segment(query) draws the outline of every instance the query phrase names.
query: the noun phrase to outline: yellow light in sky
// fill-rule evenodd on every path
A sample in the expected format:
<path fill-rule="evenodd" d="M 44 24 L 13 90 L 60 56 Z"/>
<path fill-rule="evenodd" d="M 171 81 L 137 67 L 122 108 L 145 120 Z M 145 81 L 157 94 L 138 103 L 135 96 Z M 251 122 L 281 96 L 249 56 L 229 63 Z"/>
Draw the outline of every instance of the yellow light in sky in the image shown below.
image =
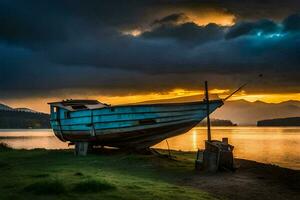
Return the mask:
<path fill-rule="evenodd" d="M 216 94 L 221 94 L 228 93 L 231 91 L 228 89 L 213 89 L 209 91 L 209 93 Z"/>
<path fill-rule="evenodd" d="M 191 22 L 195 23 L 199 26 L 204 26 L 210 23 L 214 23 L 221 26 L 230 26 L 234 25 L 235 21 L 235 16 L 232 14 L 224 12 L 225 11 L 209 10 L 200 11 L 196 12 L 195 10 L 181 10 L 177 11 L 171 11 L 180 13 L 182 12 L 187 16 L 181 20 L 176 22 L 175 24 L 179 25 L 184 23 Z M 136 28 L 129 30 L 124 30 L 123 29 L 122 34 L 126 35 L 130 35 L 136 37 L 140 36 L 143 32 L 148 31 L 150 31 L 153 27 L 150 26 L 146 28 Z M 165 12 L 165 15 L 172 14 L 170 13 L 166 14 Z M 165 16 L 161 16 L 162 19 Z"/>
<path fill-rule="evenodd" d="M 136 37 L 140 35 L 141 35 L 142 31 L 138 29 L 132 29 L 134 30 L 129 30 L 121 32 L 125 35 L 130 35 Z"/>
<path fill-rule="evenodd" d="M 109 96 L 89 95 L 79 96 L 77 95 L 69 96 L 66 98 L 81 99 L 96 99 L 102 102 L 114 105 L 123 104 L 128 104 L 146 101 L 155 100 L 160 100 L 191 96 L 198 95 L 202 95 L 205 93 L 200 90 L 187 90 L 178 88 L 168 92 L 160 93 L 137 94 L 122 96 Z M 269 94 L 248 94 L 244 92 L 240 92 L 233 96 L 230 100 L 238 100 L 243 99 L 252 102 L 257 101 L 257 100 L 269 103 L 279 103 L 285 101 L 292 100 L 296 100 L 300 101 L 300 93 Z M 49 113 L 49 105 L 47 105 L 48 102 L 59 101 L 66 99 L 65 95 L 64 97 L 48 98 L 23 98 L 22 100 L 18 99 L 5 100 L 0 102 L 8 105 L 12 107 L 25 107 L 30 108 L 37 111 Z M 212 89 L 209 94 L 216 94 L 223 98 L 228 95 L 230 90 L 222 89 Z M 195 101 L 199 100 L 199 96 L 195 96 Z"/>
<path fill-rule="evenodd" d="M 300 101 L 300 93 L 293 93 L 275 94 L 247 94 L 241 93 L 243 94 L 238 94 L 232 97 L 231 100 L 238 100 L 243 99 L 252 102 L 257 101 L 261 101 L 269 103 L 279 103 L 285 101 L 293 100 L 297 100 Z"/>
<path fill-rule="evenodd" d="M 194 95 L 203 94 L 203 92 L 196 90 L 198 91 L 190 90 L 186 90 L 178 88 L 168 92 L 160 93 L 152 93 L 137 95 L 117 96 L 102 96 L 95 99 L 100 99 L 100 101 L 112 103 L 110 104 L 127 104 L 140 102 L 154 100 L 160 100 L 174 98 Z"/>
<path fill-rule="evenodd" d="M 168 92 L 170 96 L 176 96 L 178 97 L 183 96 L 187 96 L 200 94 L 200 91 L 187 90 L 178 88 L 173 90 L 169 92 Z"/>
<path fill-rule="evenodd" d="M 201 13 L 202 14 L 192 12 L 188 13 L 187 14 L 191 21 L 199 26 L 204 26 L 210 23 L 214 23 L 223 26 L 230 26 L 234 25 L 235 21 L 235 16 L 231 14 L 227 13 L 218 12 L 214 11 L 209 11 L 211 12 Z"/>

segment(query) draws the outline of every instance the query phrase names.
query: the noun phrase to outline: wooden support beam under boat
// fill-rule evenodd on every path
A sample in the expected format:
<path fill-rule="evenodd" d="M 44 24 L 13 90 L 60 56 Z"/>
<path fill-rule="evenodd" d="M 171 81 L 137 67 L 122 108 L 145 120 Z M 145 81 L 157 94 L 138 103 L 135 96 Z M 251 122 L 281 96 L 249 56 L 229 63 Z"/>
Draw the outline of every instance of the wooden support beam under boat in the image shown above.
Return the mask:
<path fill-rule="evenodd" d="M 88 151 L 89 145 L 89 143 L 87 142 L 75 142 L 75 146 L 74 153 L 76 156 L 86 156 Z"/>

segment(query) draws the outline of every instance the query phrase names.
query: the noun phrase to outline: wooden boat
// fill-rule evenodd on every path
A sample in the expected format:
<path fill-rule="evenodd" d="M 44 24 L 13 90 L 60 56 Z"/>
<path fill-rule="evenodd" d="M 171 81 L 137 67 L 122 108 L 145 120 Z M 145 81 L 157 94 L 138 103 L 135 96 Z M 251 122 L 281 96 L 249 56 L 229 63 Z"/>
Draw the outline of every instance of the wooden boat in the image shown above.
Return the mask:
<path fill-rule="evenodd" d="M 208 115 L 223 105 L 223 100 L 215 100 L 209 101 L 209 112 L 207 112 L 207 101 L 203 101 L 183 103 L 143 104 L 145 105 L 126 105 L 112 106 L 101 103 L 95 100 L 67 100 L 65 101 L 49 103 L 51 110 L 51 125 L 56 136 L 63 141 L 68 141 L 72 143 L 81 142 L 87 142 L 88 144 L 124 148 L 143 149 L 154 145 L 166 139 L 186 132 L 195 126 Z"/>

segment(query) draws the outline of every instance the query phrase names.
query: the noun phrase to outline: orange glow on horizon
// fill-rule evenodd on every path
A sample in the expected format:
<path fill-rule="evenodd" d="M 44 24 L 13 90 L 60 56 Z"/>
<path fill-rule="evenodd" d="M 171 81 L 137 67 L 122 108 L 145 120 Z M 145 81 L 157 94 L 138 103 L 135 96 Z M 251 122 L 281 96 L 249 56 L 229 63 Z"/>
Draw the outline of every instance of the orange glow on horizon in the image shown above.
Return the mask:
<path fill-rule="evenodd" d="M 300 93 L 286 93 L 282 94 L 239 94 L 235 96 L 232 97 L 231 100 L 238 100 L 243 99 L 250 102 L 258 101 L 262 101 L 268 103 L 278 103 L 291 100 L 295 100 L 300 101 Z"/>
<path fill-rule="evenodd" d="M 114 105 L 136 103 L 145 101 L 158 100 L 163 100 L 182 97 L 195 96 L 194 102 L 200 99 L 196 95 L 203 95 L 205 91 L 191 90 L 187 90 L 178 88 L 168 92 L 162 93 L 132 94 L 134 95 L 120 96 L 103 96 L 95 95 L 79 96 L 75 96 L 69 97 L 75 99 L 96 99 L 102 102 Z M 300 93 L 269 94 L 249 94 L 242 92 L 233 96 L 230 100 L 241 100 L 241 99 L 252 102 L 257 101 L 262 101 L 268 103 L 279 103 L 285 101 L 292 100 L 296 100 L 300 101 Z M 65 97 L 47 98 L 23 98 L 21 102 L 20 99 L 15 99 L 0 101 L 0 103 L 3 103 L 15 108 L 18 107 L 24 107 L 32 109 L 38 111 L 42 112 L 49 113 L 49 107 L 47 103 L 55 101 L 61 101 Z M 209 92 L 215 97 L 217 94 L 220 98 L 224 98 L 230 93 L 229 90 L 219 89 L 213 89 Z"/>

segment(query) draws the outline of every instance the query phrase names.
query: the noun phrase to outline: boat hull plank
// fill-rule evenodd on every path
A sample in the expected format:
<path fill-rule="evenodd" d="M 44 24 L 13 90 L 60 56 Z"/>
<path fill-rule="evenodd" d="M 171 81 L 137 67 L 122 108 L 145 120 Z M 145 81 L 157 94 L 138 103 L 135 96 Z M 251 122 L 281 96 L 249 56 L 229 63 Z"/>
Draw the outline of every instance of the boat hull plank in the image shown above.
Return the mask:
<path fill-rule="evenodd" d="M 92 137 L 89 132 L 79 131 L 75 133 L 77 134 L 72 133 L 68 133 L 64 134 L 64 139 L 70 141 L 76 142 L 77 141 L 85 141 L 93 143 L 97 145 L 116 147 L 125 148 L 130 148 L 141 149 L 149 147 L 156 144 L 165 139 L 171 137 L 181 134 L 189 130 L 197 124 L 197 122 L 193 122 L 189 121 L 191 122 L 186 122 L 180 123 L 176 125 L 169 125 L 161 127 L 148 128 L 115 133 L 107 134 L 97 134 L 96 136 Z"/>
<path fill-rule="evenodd" d="M 136 126 L 142 125 L 140 120 L 132 119 L 134 120 L 120 121 L 102 123 L 94 122 L 94 129 L 96 130 L 122 128 Z M 169 117 L 152 119 L 150 118 L 152 121 L 146 122 L 148 123 L 157 124 L 171 122 L 188 119 L 194 119 L 196 120 L 202 117 L 204 117 L 199 113 L 197 114 L 189 115 L 185 115 L 178 117 Z M 64 130 L 70 130 L 68 131 L 75 130 L 80 130 L 84 131 L 91 130 L 91 126 L 90 122 L 85 124 L 78 124 L 74 125 L 70 124 L 66 125 L 61 125 L 61 129 Z M 53 125 L 53 129 L 59 129 L 59 125 Z"/>
<path fill-rule="evenodd" d="M 205 102 L 194 102 L 190 103 L 157 104 L 149 105 L 134 105 L 107 107 L 96 109 L 90 109 L 74 111 L 69 111 L 60 107 L 57 112 L 51 112 L 51 124 L 55 134 L 58 138 L 64 141 L 77 142 L 83 141 L 92 143 L 96 145 L 103 145 L 124 148 L 147 148 L 167 138 L 181 134 L 189 130 L 206 117 Z M 223 101 L 212 101 L 210 104 L 210 113 L 222 105 Z"/>

